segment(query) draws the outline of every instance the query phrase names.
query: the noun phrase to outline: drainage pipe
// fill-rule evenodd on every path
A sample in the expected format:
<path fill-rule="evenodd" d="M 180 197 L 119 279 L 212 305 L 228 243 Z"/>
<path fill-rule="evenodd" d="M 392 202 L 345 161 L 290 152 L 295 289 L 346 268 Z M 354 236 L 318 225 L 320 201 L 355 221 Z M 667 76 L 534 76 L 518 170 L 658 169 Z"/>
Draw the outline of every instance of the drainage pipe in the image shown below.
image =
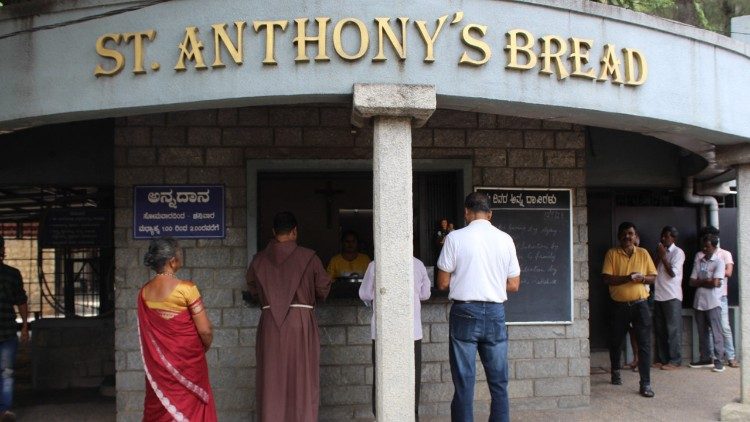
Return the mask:
<path fill-rule="evenodd" d="M 708 207 L 708 224 L 719 230 L 719 211 L 718 202 L 714 196 L 703 196 L 694 194 L 694 177 L 687 177 L 684 182 L 683 193 L 683 197 L 685 201 L 691 204 L 700 204 Z"/>

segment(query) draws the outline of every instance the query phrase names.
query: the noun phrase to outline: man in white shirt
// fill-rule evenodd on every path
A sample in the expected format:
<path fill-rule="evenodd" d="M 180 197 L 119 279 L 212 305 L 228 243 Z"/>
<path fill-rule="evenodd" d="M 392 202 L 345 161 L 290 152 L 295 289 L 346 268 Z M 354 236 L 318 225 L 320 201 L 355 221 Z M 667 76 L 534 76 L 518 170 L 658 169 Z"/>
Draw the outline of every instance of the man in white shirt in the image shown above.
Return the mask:
<path fill-rule="evenodd" d="M 421 346 L 423 335 L 421 317 L 421 302 L 430 298 L 431 292 L 431 283 L 424 265 L 421 260 L 413 257 L 413 320 L 414 355 L 415 359 L 415 413 L 418 421 L 418 409 L 420 400 L 421 380 Z M 376 395 L 375 382 L 376 369 L 375 352 L 376 331 L 374 305 L 375 307 L 375 262 L 371 261 L 367 268 L 359 290 L 359 296 L 367 306 L 373 306 L 371 321 L 372 354 L 373 370 L 372 397 L 372 407 L 373 415 L 376 416 L 376 404 L 375 399 Z"/>
<path fill-rule="evenodd" d="M 681 366 L 682 318 L 682 301 L 683 297 L 682 286 L 683 267 L 685 259 L 684 251 L 675 245 L 678 235 L 678 230 L 672 226 L 665 226 L 661 233 L 661 240 L 657 247 L 657 274 L 655 282 L 654 323 L 657 351 L 657 360 L 663 370 L 670 370 L 677 369 Z"/>
<path fill-rule="evenodd" d="M 469 226 L 447 234 L 438 262 L 437 287 L 442 290 L 450 288 L 449 298 L 453 300 L 449 320 L 449 356 L 454 389 L 451 411 L 451 421 L 469 422 L 473 421 L 473 402 L 476 372 L 475 367 L 477 350 L 484 367 L 491 398 L 490 421 L 509 421 L 507 342 L 508 337 L 505 321 L 504 303 L 507 299 L 507 292 L 517 292 L 520 285 L 520 268 L 512 238 L 491 224 L 492 213 L 488 196 L 482 193 L 474 192 L 466 197 L 464 217 Z"/>
<path fill-rule="evenodd" d="M 724 351 L 729 366 L 733 368 L 738 368 L 739 364 L 736 359 L 735 349 L 733 342 L 733 335 L 729 321 L 728 306 L 728 288 L 729 280 L 733 273 L 734 263 L 732 255 L 729 251 L 724 249 L 719 245 L 716 250 L 715 254 L 724 261 L 725 267 L 725 275 L 722 283 L 721 312 L 721 322 L 722 328 L 721 333 L 724 340 Z M 712 226 L 706 226 L 701 231 L 701 236 L 709 234 L 719 237 L 720 235 L 719 229 Z M 713 339 L 709 343 L 711 353 L 714 354 Z M 721 360 L 725 356 L 716 356 Z M 702 258 L 702 251 L 697 254 Z M 710 332 L 711 338 L 713 338 L 713 331 Z"/>

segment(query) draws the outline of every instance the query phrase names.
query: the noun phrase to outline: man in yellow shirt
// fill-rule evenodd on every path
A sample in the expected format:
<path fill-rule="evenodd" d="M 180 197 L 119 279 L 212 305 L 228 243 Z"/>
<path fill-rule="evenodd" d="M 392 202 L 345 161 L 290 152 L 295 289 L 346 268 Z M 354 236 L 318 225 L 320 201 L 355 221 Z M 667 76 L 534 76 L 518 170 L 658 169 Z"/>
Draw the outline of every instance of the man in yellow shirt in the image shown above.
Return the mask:
<path fill-rule="evenodd" d="M 345 277 L 355 273 L 358 274 L 360 278 L 363 277 L 368 265 L 371 260 L 369 256 L 359 252 L 359 238 L 355 231 L 348 230 L 343 232 L 341 239 L 342 247 L 342 252 L 334 256 L 330 261 L 327 268 L 327 272 L 331 278 Z"/>
<path fill-rule="evenodd" d="M 650 382 L 652 316 L 647 302 L 648 292 L 646 285 L 654 283 L 657 271 L 649 254 L 645 249 L 635 246 L 634 240 L 637 236 L 637 229 L 632 222 L 622 222 L 618 228 L 618 236 L 619 246 L 609 249 L 605 256 L 602 271 L 603 280 L 609 287 L 609 291 L 612 301 L 610 350 L 611 370 L 611 384 L 622 385 L 622 379 L 620 374 L 621 364 L 620 358 L 624 339 L 630 324 L 635 328 L 638 347 L 638 366 L 640 377 L 640 394 L 645 397 L 654 397 Z"/>

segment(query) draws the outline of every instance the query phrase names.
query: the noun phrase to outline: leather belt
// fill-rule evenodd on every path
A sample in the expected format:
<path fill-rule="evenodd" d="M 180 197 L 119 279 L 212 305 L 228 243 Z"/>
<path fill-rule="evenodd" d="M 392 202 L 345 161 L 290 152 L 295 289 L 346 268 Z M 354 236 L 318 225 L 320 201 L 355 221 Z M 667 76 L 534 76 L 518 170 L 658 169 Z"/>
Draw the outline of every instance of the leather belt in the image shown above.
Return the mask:
<path fill-rule="evenodd" d="M 648 300 L 646 299 L 638 299 L 638 300 L 626 302 L 623 302 L 615 301 L 616 304 L 621 305 L 632 307 L 633 306 L 640 303 L 645 302 Z"/>
<path fill-rule="evenodd" d="M 456 304 L 469 304 L 473 303 L 482 304 L 500 304 L 500 302 L 480 301 L 471 301 L 455 300 L 451 300 Z"/>

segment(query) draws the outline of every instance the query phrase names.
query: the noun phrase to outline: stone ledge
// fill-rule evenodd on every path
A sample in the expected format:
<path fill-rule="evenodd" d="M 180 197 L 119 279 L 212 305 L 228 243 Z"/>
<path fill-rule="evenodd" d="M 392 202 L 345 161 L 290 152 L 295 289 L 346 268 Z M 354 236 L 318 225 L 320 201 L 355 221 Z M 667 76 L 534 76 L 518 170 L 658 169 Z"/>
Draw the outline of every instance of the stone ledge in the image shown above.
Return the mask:
<path fill-rule="evenodd" d="M 746 421 L 750 420 L 750 405 L 741 403 L 730 403 L 721 408 L 720 421 Z"/>
<path fill-rule="evenodd" d="M 413 118 L 413 127 L 419 127 L 425 124 L 436 108 L 436 88 L 432 85 L 378 84 L 355 84 L 353 90 L 353 102 L 352 123 L 359 127 L 365 127 L 365 120 L 376 116 L 407 117 Z"/>

